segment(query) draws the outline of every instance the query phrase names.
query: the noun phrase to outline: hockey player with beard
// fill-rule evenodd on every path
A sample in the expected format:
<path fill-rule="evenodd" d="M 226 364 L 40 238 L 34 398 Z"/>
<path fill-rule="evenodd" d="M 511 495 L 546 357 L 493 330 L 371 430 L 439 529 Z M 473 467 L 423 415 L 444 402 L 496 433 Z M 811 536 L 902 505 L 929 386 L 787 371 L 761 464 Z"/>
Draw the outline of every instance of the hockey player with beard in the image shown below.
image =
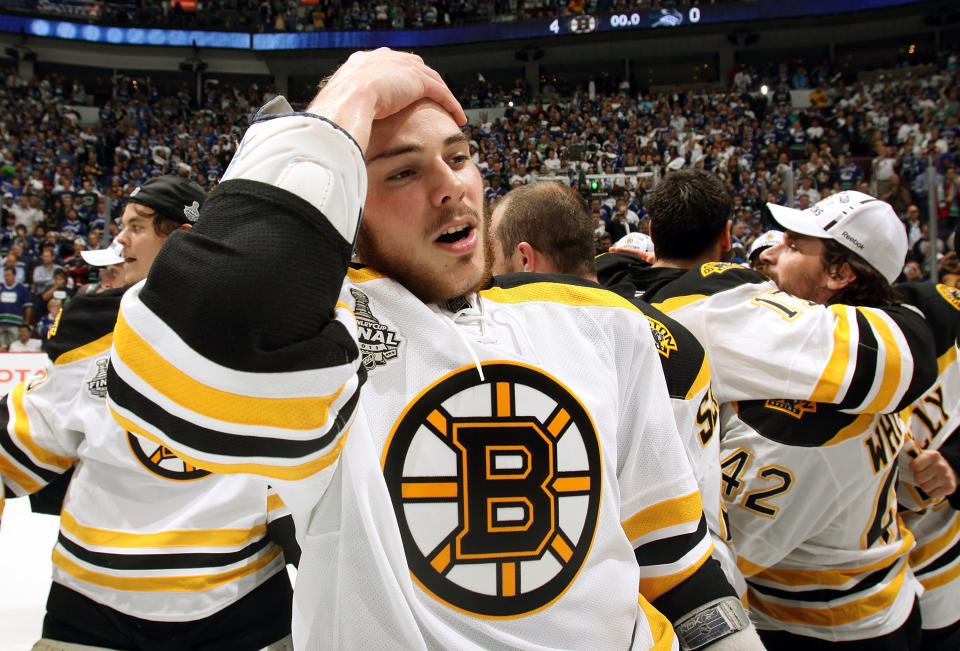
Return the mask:
<path fill-rule="evenodd" d="M 673 598 L 692 647 L 725 649 L 747 625 L 715 561 L 703 522 L 699 493 L 670 414 L 660 407 L 669 400 L 646 318 L 630 304 L 602 289 L 538 282 L 482 290 L 489 273 L 480 176 L 469 155 L 464 113 L 438 75 L 416 56 L 384 50 L 353 54 L 300 114 L 279 97 L 260 110 L 194 230 L 172 235 L 146 280 L 124 296 L 108 374 L 110 407 L 123 428 L 168 447 L 192 465 L 221 473 L 254 473 L 276 485 L 295 516 L 303 553 L 295 594 L 294 641 L 297 648 L 677 648 L 673 630 L 649 602 Z M 261 269 L 281 266 L 314 280 L 307 296 L 265 280 Z M 360 265 L 348 267 L 355 239 Z M 186 298 L 178 281 L 194 279 Z"/>
<path fill-rule="evenodd" d="M 784 242 L 760 254 L 779 288 L 758 273 L 717 261 L 729 247 L 729 197 L 716 179 L 694 172 L 668 177 L 649 201 L 657 265 L 610 260 L 603 270 L 606 277 L 629 278 L 645 297 L 692 330 L 706 347 L 721 412 L 723 491 L 740 568 L 747 576 L 751 614 L 769 648 L 912 649 L 919 636 L 918 584 L 906 564 L 913 537 L 897 525 L 893 480 L 904 432 L 892 412 L 918 397 L 932 381 L 934 360 L 929 331 L 915 311 L 895 304 L 889 281 L 898 274 L 907 245 L 897 217 L 886 205 L 860 193 L 840 193 L 804 212 L 771 207 L 787 231 Z M 852 241 L 870 244 L 862 258 Z"/>
<path fill-rule="evenodd" d="M 117 425 L 106 406 L 107 365 L 123 288 L 75 297 L 60 313 L 46 346 L 50 362 L 43 375 L 21 384 L 0 402 L 0 478 L 12 495 L 44 496 L 46 508 L 60 515 L 60 534 L 53 552 L 53 577 L 41 639 L 34 648 L 43 651 L 80 648 L 115 649 L 289 649 L 292 593 L 281 548 L 272 539 L 276 533 L 292 532 L 291 516 L 264 483 L 240 476 L 212 474 L 181 461 L 164 448 Z M 131 193 L 122 215 L 123 228 L 110 249 L 83 252 L 88 263 L 96 265 L 122 264 L 127 285 L 143 280 L 170 233 L 191 228 L 207 195 L 196 183 L 177 176 L 150 179 Z M 190 280 L 181 278 L 181 296 L 189 295 Z"/>

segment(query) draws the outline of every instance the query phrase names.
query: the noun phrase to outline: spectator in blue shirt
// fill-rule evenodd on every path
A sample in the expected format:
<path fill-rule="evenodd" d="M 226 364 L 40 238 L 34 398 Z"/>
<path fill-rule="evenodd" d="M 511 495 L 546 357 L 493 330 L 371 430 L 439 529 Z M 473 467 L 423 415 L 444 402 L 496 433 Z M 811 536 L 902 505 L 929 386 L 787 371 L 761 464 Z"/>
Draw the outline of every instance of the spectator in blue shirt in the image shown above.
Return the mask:
<path fill-rule="evenodd" d="M 3 269 L 3 284 L 0 288 L 0 347 L 5 348 L 18 338 L 18 328 L 22 325 L 31 325 L 33 317 L 33 301 L 29 290 L 22 284 L 16 282 L 16 269 L 8 266 Z"/>

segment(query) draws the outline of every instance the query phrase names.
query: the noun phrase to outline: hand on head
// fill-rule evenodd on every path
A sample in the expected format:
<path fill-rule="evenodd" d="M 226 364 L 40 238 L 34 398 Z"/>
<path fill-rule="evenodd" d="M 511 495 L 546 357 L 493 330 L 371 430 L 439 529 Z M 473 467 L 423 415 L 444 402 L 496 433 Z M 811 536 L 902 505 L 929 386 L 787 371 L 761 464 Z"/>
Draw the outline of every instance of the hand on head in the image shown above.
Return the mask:
<path fill-rule="evenodd" d="M 468 122 L 462 108 L 436 71 L 425 65 L 421 57 L 413 54 L 381 48 L 373 51 L 356 52 L 332 75 L 306 110 L 329 119 L 347 131 L 366 153 L 372 122 L 392 115 L 421 99 L 430 99 L 441 105 L 459 126 Z"/>

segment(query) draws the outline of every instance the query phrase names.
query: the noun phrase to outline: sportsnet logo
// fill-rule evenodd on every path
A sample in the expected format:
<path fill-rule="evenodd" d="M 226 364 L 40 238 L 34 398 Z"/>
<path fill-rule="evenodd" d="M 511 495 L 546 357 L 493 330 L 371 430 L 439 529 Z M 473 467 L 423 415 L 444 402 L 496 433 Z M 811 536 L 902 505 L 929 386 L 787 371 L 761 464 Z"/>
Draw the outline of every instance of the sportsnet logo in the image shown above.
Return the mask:
<path fill-rule="evenodd" d="M 803 400 L 795 400 L 773 399 L 765 401 L 765 407 L 783 412 L 797 419 L 801 419 L 805 413 L 816 413 L 817 407 L 815 402 Z"/>

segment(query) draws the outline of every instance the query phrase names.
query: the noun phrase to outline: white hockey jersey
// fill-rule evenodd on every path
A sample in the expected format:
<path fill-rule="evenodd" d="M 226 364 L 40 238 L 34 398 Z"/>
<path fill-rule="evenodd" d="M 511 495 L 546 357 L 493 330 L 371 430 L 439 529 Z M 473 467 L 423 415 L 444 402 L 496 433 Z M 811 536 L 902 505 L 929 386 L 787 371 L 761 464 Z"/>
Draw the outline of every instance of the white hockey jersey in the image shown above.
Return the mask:
<path fill-rule="evenodd" d="M 935 380 L 936 364 L 929 333 L 919 312 L 906 306 L 875 308 L 815 304 L 782 292 L 759 274 L 736 264 L 708 263 L 690 271 L 657 292 L 652 304 L 687 327 L 703 345 L 711 362 L 713 392 L 720 403 L 774 397 L 830 403 L 852 413 L 891 413 L 908 402 L 904 396 L 917 396 Z"/>
<path fill-rule="evenodd" d="M 671 407 L 686 452 L 698 484 L 708 527 L 714 542 L 714 556 L 720 564 L 731 585 L 744 602 L 746 601 L 746 582 L 736 563 L 736 555 L 727 524 L 726 508 L 720 494 L 721 484 L 719 407 L 711 388 L 709 363 L 702 346 L 684 326 L 643 301 L 634 298 L 632 289 L 625 287 L 609 287 L 629 300 L 647 316 L 667 384 Z"/>
<path fill-rule="evenodd" d="M 925 590 L 920 599 L 923 628 L 928 629 L 944 628 L 953 624 L 960 618 L 960 502 L 955 495 L 952 499 L 931 499 L 913 484 L 909 464 L 912 455 L 902 454 L 900 458 L 900 480 L 898 494 L 904 522 L 916 538 L 917 545 L 910 553 L 910 564 Z M 900 287 L 902 291 L 911 290 L 910 300 L 921 306 L 936 335 L 939 373 L 936 384 L 921 398 L 901 412 L 914 441 L 919 448 L 940 450 L 947 455 L 946 447 L 958 448 L 957 431 L 960 426 L 960 363 L 957 358 L 957 328 L 955 323 L 960 306 L 960 291 L 942 284 L 912 283 Z"/>
<path fill-rule="evenodd" d="M 0 472 L 4 485 L 16 495 L 32 494 L 70 468 L 75 468 L 63 505 L 59 537 L 53 551 L 53 580 L 97 602 L 131 616 L 158 622 L 185 622 L 203 618 L 228 607 L 284 568 L 284 555 L 268 535 L 267 522 L 286 512 L 275 494 L 270 499 L 265 483 L 237 475 L 216 475 L 182 462 L 165 448 L 117 426 L 105 404 L 107 369 L 112 336 L 109 332 L 91 341 L 76 339 L 50 363 L 43 375 L 21 383 L 0 404 L 4 427 L 0 439 Z M 57 328 L 72 335 L 89 323 L 78 305 L 69 306 Z M 113 304 L 107 327 L 112 328 L 118 303 Z M 71 319 L 80 319 L 81 327 L 75 330 Z"/>
<path fill-rule="evenodd" d="M 710 356 L 713 388 L 721 404 L 723 493 L 740 568 L 747 577 L 751 614 L 760 629 L 783 629 L 794 633 L 834 641 L 870 638 L 893 631 L 906 621 L 919 588 L 905 561 L 914 539 L 897 522 L 895 500 L 896 457 L 906 436 L 898 419 L 888 414 L 917 397 L 932 380 L 933 345 L 919 312 L 907 307 L 872 308 L 816 305 L 781 292 L 757 274 L 734 264 L 712 263 L 694 269 L 657 288 L 653 303 L 693 331 Z"/>
<path fill-rule="evenodd" d="M 228 180 L 213 191 L 194 230 L 172 235 L 146 282 L 131 289 L 124 300 L 111 359 L 108 400 L 123 426 L 170 447 L 197 466 L 268 476 L 296 516 L 303 552 L 295 594 L 294 642 L 300 648 L 675 648 L 670 625 L 647 604 L 697 572 L 710 558 L 712 544 L 704 524 L 700 497 L 669 411 L 666 387 L 645 317 L 627 302 L 604 290 L 539 282 L 490 289 L 443 305 L 425 304 L 394 281 L 368 269 L 353 269 L 344 283 L 317 282 L 291 301 L 290 289 L 274 286 L 257 293 L 250 285 L 282 255 L 285 266 L 328 281 L 338 269 L 342 280 L 350 248 L 316 209 L 284 191 L 252 181 Z M 341 153 L 346 136 L 317 118 L 331 146 L 318 152 L 338 189 L 365 168 Z M 184 302 L 168 280 L 173 272 L 190 276 L 197 302 Z M 319 209 L 356 214 L 362 196 L 323 205 Z M 249 287 L 257 301 L 237 301 L 222 283 Z M 222 340 L 201 336 L 210 314 L 216 316 Z"/>
<path fill-rule="evenodd" d="M 914 539 L 897 518 L 896 498 L 897 456 L 907 434 L 896 415 L 850 415 L 824 404 L 807 401 L 767 399 L 721 405 L 723 491 L 739 564 L 747 579 L 751 616 L 760 629 L 786 630 L 796 634 L 833 641 L 865 639 L 889 633 L 900 627 L 909 615 L 920 588 L 906 561 Z"/>

